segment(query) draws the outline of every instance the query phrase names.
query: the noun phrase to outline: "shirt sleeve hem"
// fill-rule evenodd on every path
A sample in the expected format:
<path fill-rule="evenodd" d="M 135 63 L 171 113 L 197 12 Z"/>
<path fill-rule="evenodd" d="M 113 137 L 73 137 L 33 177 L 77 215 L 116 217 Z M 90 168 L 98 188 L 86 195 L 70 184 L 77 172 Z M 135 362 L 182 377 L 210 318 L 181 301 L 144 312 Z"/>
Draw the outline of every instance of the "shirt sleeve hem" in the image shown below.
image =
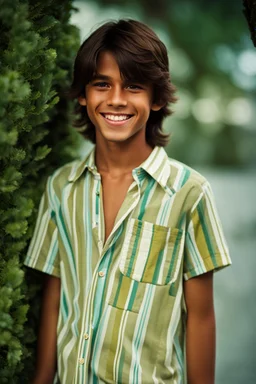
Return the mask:
<path fill-rule="evenodd" d="M 190 270 L 183 274 L 184 278 L 185 281 L 189 280 L 189 279 L 203 274 L 211 271 L 216 272 L 217 272 L 232 264 L 231 260 L 228 259 L 225 261 L 224 262 L 220 254 L 215 254 L 215 258 L 217 263 L 217 267 L 212 264 L 212 266 L 208 266 L 210 265 L 208 264 L 207 268 L 197 267 Z M 210 256 L 206 259 L 205 260 L 209 259 L 213 260 L 212 259 Z"/>
<path fill-rule="evenodd" d="M 60 269 L 52 264 L 48 263 L 48 262 L 36 260 L 33 258 L 29 256 L 27 256 L 24 263 L 25 266 L 31 268 L 45 273 L 56 277 L 60 277 Z"/>

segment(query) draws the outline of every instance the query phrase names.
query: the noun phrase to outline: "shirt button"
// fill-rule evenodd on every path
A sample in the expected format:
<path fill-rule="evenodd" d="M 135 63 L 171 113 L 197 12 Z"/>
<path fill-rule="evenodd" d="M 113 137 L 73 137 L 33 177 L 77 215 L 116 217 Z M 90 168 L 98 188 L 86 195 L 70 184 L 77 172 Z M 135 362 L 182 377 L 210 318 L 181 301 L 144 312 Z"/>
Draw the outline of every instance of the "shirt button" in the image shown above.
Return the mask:
<path fill-rule="evenodd" d="M 84 339 L 87 340 L 89 339 L 89 334 L 85 333 L 84 335 Z"/>
<path fill-rule="evenodd" d="M 79 364 L 83 365 L 84 363 L 84 358 L 79 358 L 78 360 Z"/>
<path fill-rule="evenodd" d="M 99 271 L 98 275 L 101 277 L 105 276 L 105 273 L 103 271 Z"/>
<path fill-rule="evenodd" d="M 100 194 L 100 192 L 98 191 L 96 191 L 96 195 L 99 196 Z"/>

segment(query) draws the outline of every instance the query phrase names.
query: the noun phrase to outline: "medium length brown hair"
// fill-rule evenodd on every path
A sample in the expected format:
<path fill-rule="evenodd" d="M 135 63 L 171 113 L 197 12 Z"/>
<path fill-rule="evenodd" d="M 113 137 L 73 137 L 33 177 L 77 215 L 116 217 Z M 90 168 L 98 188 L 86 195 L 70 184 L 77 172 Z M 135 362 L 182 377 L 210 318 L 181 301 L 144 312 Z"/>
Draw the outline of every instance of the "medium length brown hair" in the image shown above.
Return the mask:
<path fill-rule="evenodd" d="M 140 83 L 147 83 L 153 85 L 153 103 L 159 105 L 164 105 L 159 111 L 151 111 L 147 122 L 146 133 L 146 140 L 150 146 L 165 146 L 168 141 L 169 135 L 162 132 L 162 123 L 164 118 L 172 113 L 168 105 L 178 100 L 174 97 L 175 89 L 170 79 L 167 50 L 165 46 L 154 32 L 147 26 L 141 22 L 129 19 L 123 19 L 118 21 L 105 23 L 91 34 L 82 44 L 77 54 L 74 65 L 73 81 L 69 93 L 70 99 L 76 99 L 80 96 L 85 96 L 85 87 L 92 80 L 95 73 L 97 73 L 97 61 L 100 53 L 106 51 L 111 52 L 115 58 L 119 67 L 122 78 L 129 81 L 136 81 Z M 79 129 L 83 136 L 94 143 L 96 139 L 95 128 L 88 116 L 86 106 L 82 106 L 77 102 L 75 109 L 75 113 L 77 117 L 73 124 L 76 127 L 84 127 L 84 129 Z"/>

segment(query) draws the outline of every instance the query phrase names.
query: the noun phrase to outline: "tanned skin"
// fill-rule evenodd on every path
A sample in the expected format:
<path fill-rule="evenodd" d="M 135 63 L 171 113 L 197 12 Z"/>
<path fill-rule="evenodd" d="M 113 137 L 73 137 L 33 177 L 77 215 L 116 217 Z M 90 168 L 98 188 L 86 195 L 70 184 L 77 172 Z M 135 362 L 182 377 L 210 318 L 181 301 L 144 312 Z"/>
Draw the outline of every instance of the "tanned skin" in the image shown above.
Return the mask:
<path fill-rule="evenodd" d="M 188 384 L 214 384 L 215 360 L 215 320 L 213 296 L 213 275 L 212 271 L 189 280 L 184 283 L 184 292 L 187 310 L 186 344 L 187 372 Z"/>
<path fill-rule="evenodd" d="M 60 298 L 60 279 L 56 277 L 46 275 L 45 279 L 40 322 L 40 328 L 38 337 L 37 354 L 36 374 L 31 384 L 48 384 L 52 383 L 55 375 L 57 363 L 57 326 Z"/>

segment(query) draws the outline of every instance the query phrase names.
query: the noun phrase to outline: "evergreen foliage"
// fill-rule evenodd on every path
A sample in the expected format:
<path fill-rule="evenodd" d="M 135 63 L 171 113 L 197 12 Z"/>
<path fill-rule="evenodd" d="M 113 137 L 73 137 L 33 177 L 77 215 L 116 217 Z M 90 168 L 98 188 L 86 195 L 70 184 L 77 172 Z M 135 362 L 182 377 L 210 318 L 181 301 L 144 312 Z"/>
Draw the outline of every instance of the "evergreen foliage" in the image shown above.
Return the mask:
<path fill-rule="evenodd" d="M 34 348 L 40 290 L 37 281 L 39 277 L 27 272 L 25 280 L 22 264 L 35 221 L 39 201 L 46 178 L 53 169 L 70 160 L 74 154 L 77 137 L 70 128 L 71 105 L 63 95 L 70 79 L 73 60 L 79 45 L 79 34 L 76 28 L 68 23 L 72 10 L 72 1 L 50 0 L 0 0 L 0 165 L 0 335 L 0 383 L 29 383 L 35 353 Z M 30 280 L 29 291 L 26 285 L 26 280 Z M 29 303 L 37 304 L 32 306 L 33 310 L 29 310 Z M 25 326 L 26 319 L 30 319 Z"/>

